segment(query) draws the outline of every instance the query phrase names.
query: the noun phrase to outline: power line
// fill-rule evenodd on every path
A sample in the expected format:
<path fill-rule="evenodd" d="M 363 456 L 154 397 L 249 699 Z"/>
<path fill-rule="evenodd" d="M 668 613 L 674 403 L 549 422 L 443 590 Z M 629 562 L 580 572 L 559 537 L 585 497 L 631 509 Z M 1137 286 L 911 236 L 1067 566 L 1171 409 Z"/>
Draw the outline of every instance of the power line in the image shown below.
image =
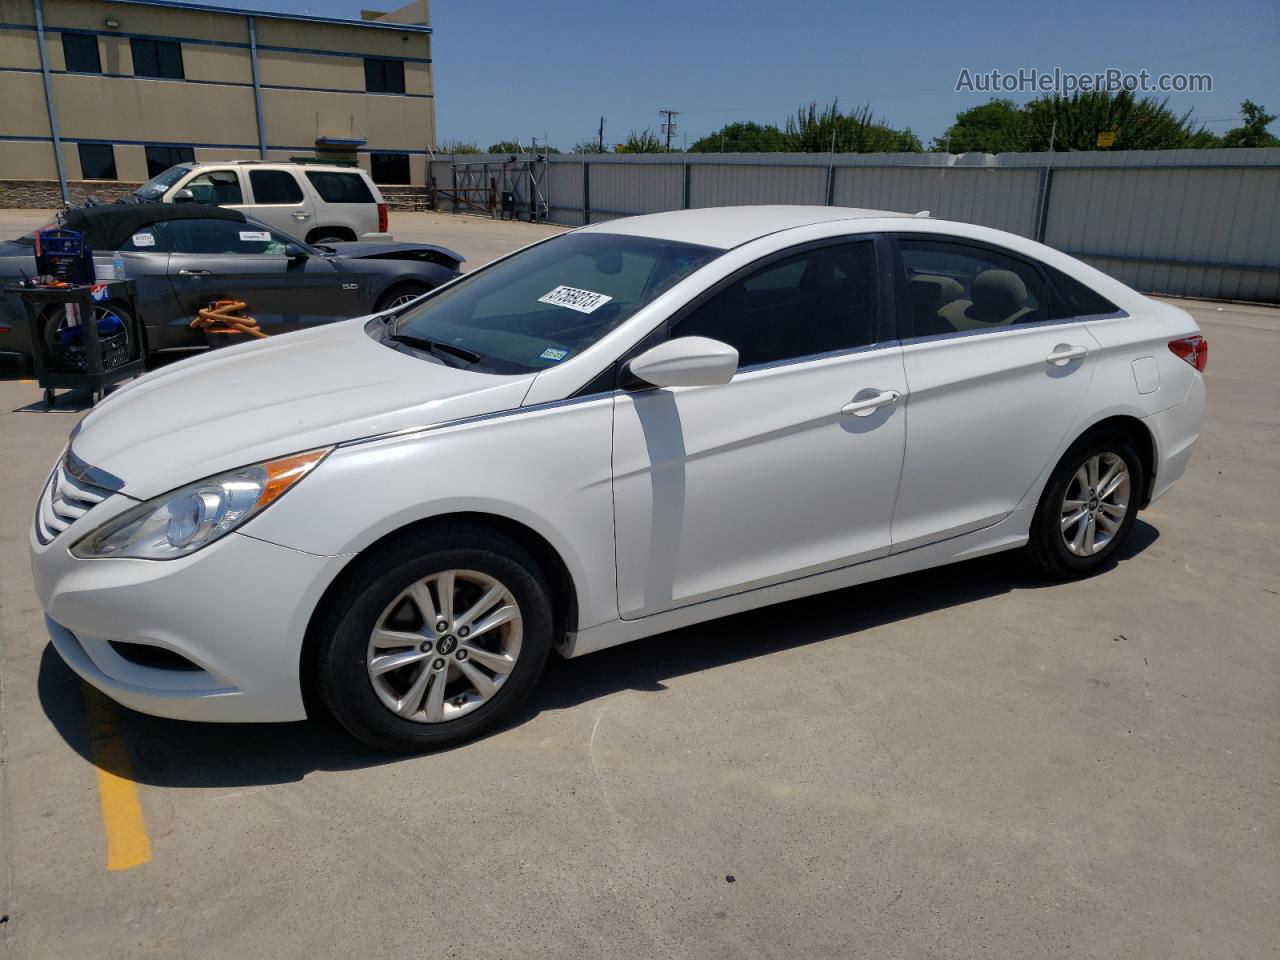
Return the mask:
<path fill-rule="evenodd" d="M 672 136 L 676 131 L 677 126 L 674 121 L 674 117 L 680 114 L 681 111 L 666 109 L 660 109 L 658 112 L 664 119 L 659 127 L 666 136 L 666 149 L 670 152 L 671 140 Z"/>

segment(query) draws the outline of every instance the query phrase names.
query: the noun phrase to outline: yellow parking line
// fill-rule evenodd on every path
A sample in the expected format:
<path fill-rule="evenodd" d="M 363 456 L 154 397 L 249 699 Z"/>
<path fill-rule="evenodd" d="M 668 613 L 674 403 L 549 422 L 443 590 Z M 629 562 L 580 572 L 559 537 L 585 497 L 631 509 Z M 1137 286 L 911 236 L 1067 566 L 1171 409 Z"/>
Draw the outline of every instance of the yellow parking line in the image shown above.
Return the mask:
<path fill-rule="evenodd" d="M 107 844 L 107 869 L 111 871 L 127 870 L 151 862 L 152 849 L 132 772 L 128 751 L 120 729 L 120 716 L 113 702 L 86 683 L 84 687 L 93 762 L 96 770 L 102 818 Z"/>

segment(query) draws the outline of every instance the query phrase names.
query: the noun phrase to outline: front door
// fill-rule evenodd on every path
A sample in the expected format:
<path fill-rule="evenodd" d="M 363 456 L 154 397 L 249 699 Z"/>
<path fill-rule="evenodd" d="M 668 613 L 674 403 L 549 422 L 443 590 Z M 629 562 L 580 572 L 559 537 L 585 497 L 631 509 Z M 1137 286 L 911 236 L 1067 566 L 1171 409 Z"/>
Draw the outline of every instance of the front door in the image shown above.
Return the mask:
<path fill-rule="evenodd" d="M 623 618 L 633 618 L 887 555 L 905 437 L 902 403 L 906 390 L 900 347 L 886 336 L 878 289 L 876 244 L 870 239 L 832 243 L 777 256 L 731 280 L 671 324 L 670 337 L 706 335 L 739 349 L 739 373 L 724 386 L 635 390 L 615 400 L 614 487 L 619 605 Z"/>
<path fill-rule="evenodd" d="M 252 223 L 223 220 L 188 219 L 168 221 L 157 226 L 169 251 L 169 277 L 186 321 L 215 300 L 236 300 L 246 302 L 245 312 L 255 319 L 265 334 L 276 334 L 358 315 L 364 311 L 359 302 L 358 279 L 340 272 L 331 261 L 319 256 L 292 258 L 284 254 L 289 238 Z"/>
<path fill-rule="evenodd" d="M 1078 414 L 1095 372 L 1098 345 L 1082 323 L 1059 318 L 1055 299 L 1037 268 L 1027 260 L 985 246 L 902 235 L 898 242 L 912 316 L 902 350 L 910 396 L 906 406 L 907 442 L 902 482 L 893 522 L 894 552 L 990 526 L 1011 513 L 1047 468 Z"/>

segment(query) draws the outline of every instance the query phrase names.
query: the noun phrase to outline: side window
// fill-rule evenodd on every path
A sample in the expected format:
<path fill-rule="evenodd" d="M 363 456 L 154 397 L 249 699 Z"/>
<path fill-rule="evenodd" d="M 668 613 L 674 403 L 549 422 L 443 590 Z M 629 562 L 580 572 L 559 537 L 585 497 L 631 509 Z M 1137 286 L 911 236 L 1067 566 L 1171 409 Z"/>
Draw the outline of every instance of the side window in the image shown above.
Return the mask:
<path fill-rule="evenodd" d="M 866 346 L 877 341 L 878 308 L 875 247 L 871 239 L 819 247 L 770 264 L 726 287 L 682 319 L 672 329 L 671 336 L 706 336 L 732 345 L 739 351 L 741 367 Z"/>
<path fill-rule="evenodd" d="M 238 174 L 233 170 L 215 170 L 199 174 L 183 185 L 183 189 L 190 190 L 196 203 L 214 205 L 240 204 L 244 202 Z"/>
<path fill-rule="evenodd" d="M 62 33 L 62 40 L 65 65 L 67 72 L 98 74 L 102 73 L 97 35 L 77 33 Z"/>
<path fill-rule="evenodd" d="M 374 197 L 360 174 L 316 171 L 308 171 L 306 175 L 323 201 L 330 203 L 375 203 Z"/>
<path fill-rule="evenodd" d="M 958 242 L 900 238 L 898 242 L 906 274 L 913 335 L 924 336 L 993 328 L 1043 321 L 1050 318 L 1050 299 L 1035 268 L 1025 261 L 985 248 Z"/>
<path fill-rule="evenodd" d="M 297 204 L 303 202 L 303 193 L 293 174 L 287 171 L 275 170 L 251 170 L 249 176 L 255 204 Z"/>
<path fill-rule="evenodd" d="M 282 236 L 253 223 L 225 220 L 193 218 L 165 221 L 156 225 L 166 248 L 176 254 L 221 254 L 283 256 L 288 240 Z"/>
<path fill-rule="evenodd" d="M 1070 317 L 1113 314 L 1119 312 L 1119 308 L 1113 303 L 1084 284 L 1055 268 L 1045 265 L 1054 286 L 1060 295 L 1056 300 L 1052 319 L 1057 319 Z"/>
<path fill-rule="evenodd" d="M 137 252 L 141 253 L 156 252 L 167 252 L 167 248 L 161 240 L 159 230 L 155 224 L 137 230 L 123 243 L 119 245 L 118 249 L 123 252 Z"/>

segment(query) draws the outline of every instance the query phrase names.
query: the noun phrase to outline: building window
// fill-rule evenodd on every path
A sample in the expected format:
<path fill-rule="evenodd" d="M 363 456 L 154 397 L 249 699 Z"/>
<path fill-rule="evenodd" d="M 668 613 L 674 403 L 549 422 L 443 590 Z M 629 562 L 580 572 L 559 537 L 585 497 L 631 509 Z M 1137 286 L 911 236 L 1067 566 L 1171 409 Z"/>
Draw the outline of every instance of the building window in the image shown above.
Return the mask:
<path fill-rule="evenodd" d="M 181 46 L 179 42 L 133 38 L 130 40 L 135 76 L 141 77 L 171 79 L 185 79 Z"/>
<path fill-rule="evenodd" d="M 405 94 L 404 62 L 400 60 L 392 60 L 372 58 L 365 58 L 366 91 L 374 93 L 388 93 Z"/>
<path fill-rule="evenodd" d="M 182 163 L 194 163 L 194 152 L 192 148 L 188 147 L 158 146 L 146 146 L 145 152 L 148 174 L 149 178 L 155 177 L 169 168 Z"/>
<path fill-rule="evenodd" d="M 62 33 L 62 41 L 64 54 L 65 68 L 68 72 L 98 74 L 102 73 L 97 37 L 91 34 L 71 33 Z"/>
<path fill-rule="evenodd" d="M 89 180 L 117 180 L 117 174 L 114 156 L 113 145 L 109 144 L 87 143 L 79 143 L 78 147 L 82 178 Z"/>
<path fill-rule="evenodd" d="M 378 184 L 397 185 L 410 184 L 410 170 L 409 155 L 402 153 L 381 153 L 375 152 L 371 155 L 371 172 L 374 182 Z"/>

